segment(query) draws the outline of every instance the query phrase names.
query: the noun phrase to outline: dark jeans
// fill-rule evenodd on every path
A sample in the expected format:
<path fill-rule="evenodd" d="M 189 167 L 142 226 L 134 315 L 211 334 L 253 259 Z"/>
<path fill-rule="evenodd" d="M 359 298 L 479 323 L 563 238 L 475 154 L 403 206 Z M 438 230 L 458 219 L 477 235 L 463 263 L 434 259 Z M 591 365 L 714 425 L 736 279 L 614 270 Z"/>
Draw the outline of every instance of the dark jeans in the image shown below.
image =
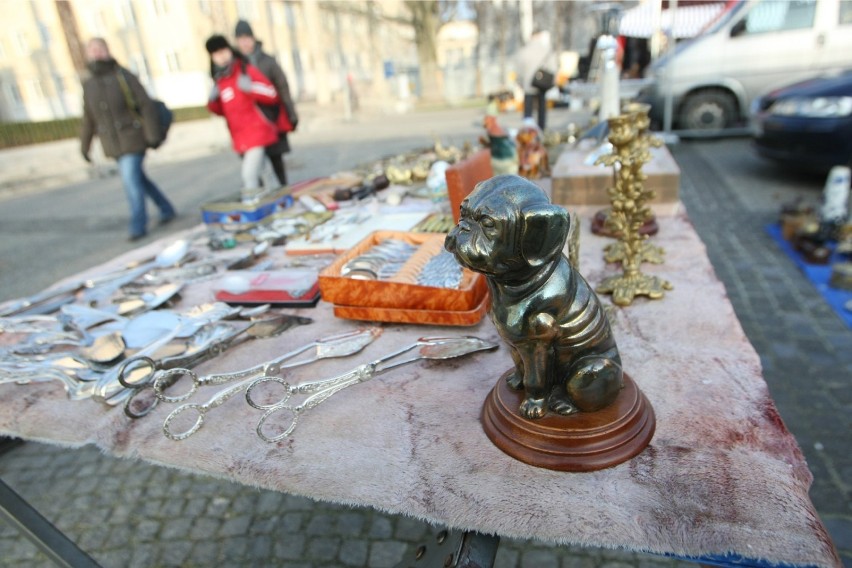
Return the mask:
<path fill-rule="evenodd" d="M 281 186 L 287 186 L 287 178 L 283 154 L 267 154 L 273 170 Z"/>
<path fill-rule="evenodd" d="M 537 123 L 542 132 L 545 128 L 546 122 L 546 114 L 547 108 L 546 106 L 545 93 L 539 90 L 537 94 L 533 94 L 525 93 L 524 98 L 524 110 L 523 114 L 524 118 L 532 118 L 533 112 L 533 107 L 537 106 Z"/>
<path fill-rule="evenodd" d="M 284 154 L 289 152 L 290 148 L 287 133 L 280 132 L 278 142 L 266 147 L 265 152 L 269 160 L 280 186 L 287 186 L 287 177 L 284 159 Z"/>
<path fill-rule="evenodd" d="M 167 220 L 175 216 L 175 211 L 171 203 L 159 189 L 147 176 L 142 167 L 145 153 L 126 154 L 119 157 L 117 161 L 125 192 L 129 203 L 131 216 L 130 221 L 130 236 L 143 236 L 147 231 L 147 216 L 145 200 L 146 195 L 153 200 L 160 212 L 160 220 Z"/>

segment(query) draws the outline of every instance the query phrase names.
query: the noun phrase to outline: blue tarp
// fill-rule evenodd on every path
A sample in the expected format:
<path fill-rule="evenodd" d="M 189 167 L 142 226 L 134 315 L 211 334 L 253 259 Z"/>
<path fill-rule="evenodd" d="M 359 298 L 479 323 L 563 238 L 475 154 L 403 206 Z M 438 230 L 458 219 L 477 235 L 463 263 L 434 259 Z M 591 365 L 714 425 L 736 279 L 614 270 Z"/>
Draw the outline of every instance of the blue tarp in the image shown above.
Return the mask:
<path fill-rule="evenodd" d="M 852 291 L 835 288 L 829 286 L 832 269 L 830 263 L 825 265 L 809 264 L 790 242 L 783 238 L 780 224 L 771 224 L 766 227 L 767 232 L 776 242 L 779 246 L 795 263 L 820 293 L 829 305 L 849 327 L 852 327 L 852 311 L 845 308 L 846 303 L 852 302 Z M 831 260 L 839 259 L 836 254 Z"/>

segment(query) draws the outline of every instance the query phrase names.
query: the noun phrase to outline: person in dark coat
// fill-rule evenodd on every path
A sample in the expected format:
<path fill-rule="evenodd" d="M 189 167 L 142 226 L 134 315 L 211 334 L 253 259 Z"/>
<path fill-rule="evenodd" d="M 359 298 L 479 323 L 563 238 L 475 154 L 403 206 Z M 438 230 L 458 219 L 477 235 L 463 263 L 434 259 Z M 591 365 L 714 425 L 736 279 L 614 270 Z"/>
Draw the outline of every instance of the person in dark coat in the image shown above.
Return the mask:
<path fill-rule="evenodd" d="M 541 69 L 551 72 L 555 76 L 558 70 L 558 60 L 553 50 L 549 31 L 537 29 L 517 54 L 515 62 L 519 85 L 524 89 L 524 108 L 523 115 L 525 119 L 533 117 L 533 106 L 537 107 L 537 125 L 543 132 L 546 127 L 547 105 L 545 91 L 541 90 L 532 84 L 536 72 Z"/>
<path fill-rule="evenodd" d="M 253 31 L 249 23 L 241 19 L 237 24 L 235 30 L 236 44 L 240 52 L 248 58 L 249 62 L 268 78 L 276 88 L 281 103 L 273 106 L 265 105 L 261 106 L 261 110 L 272 120 L 276 123 L 279 133 L 278 141 L 266 148 L 266 154 L 269 159 L 278 181 L 282 186 L 287 184 L 286 171 L 283 158 L 283 154 L 290 151 L 287 133 L 295 130 L 299 120 L 291 94 L 288 81 L 286 75 L 274 57 L 262 51 L 262 43 L 254 38 Z"/>
<path fill-rule="evenodd" d="M 91 162 L 89 154 L 93 137 L 97 135 L 106 156 L 116 159 L 130 208 L 130 224 L 129 239 L 134 242 L 147 234 L 146 195 L 159 208 L 160 224 L 168 223 L 176 217 L 175 209 L 163 193 L 148 177 L 143 169 L 143 162 L 147 148 L 157 148 L 162 144 L 164 137 L 156 109 L 146 91 L 135 75 L 122 67 L 112 58 L 106 41 L 101 38 L 93 38 L 86 44 L 86 55 L 91 76 L 83 82 L 83 113 L 80 138 L 82 156 L 86 161 Z"/>

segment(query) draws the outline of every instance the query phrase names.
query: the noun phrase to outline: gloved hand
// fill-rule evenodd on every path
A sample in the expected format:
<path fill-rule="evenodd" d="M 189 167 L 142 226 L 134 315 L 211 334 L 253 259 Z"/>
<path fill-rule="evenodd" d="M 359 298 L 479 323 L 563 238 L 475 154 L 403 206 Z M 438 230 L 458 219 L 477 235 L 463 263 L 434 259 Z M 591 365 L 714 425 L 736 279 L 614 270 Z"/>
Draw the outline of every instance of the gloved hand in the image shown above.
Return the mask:
<path fill-rule="evenodd" d="M 285 104 L 284 109 L 286 111 L 287 121 L 289 122 L 292 129 L 291 131 L 295 132 L 296 131 L 299 120 L 298 116 L 294 109 Z"/>
<path fill-rule="evenodd" d="M 86 162 L 91 163 L 92 161 L 87 151 L 83 150 L 81 150 L 81 154 L 83 158 Z"/>
<path fill-rule="evenodd" d="M 241 73 L 238 77 L 237 82 L 237 86 L 241 91 L 246 92 L 251 92 L 251 86 L 252 82 L 251 77 L 246 74 Z"/>
<path fill-rule="evenodd" d="M 218 99 L 220 95 L 220 91 L 218 85 L 214 84 L 209 95 L 209 101 L 214 101 Z"/>

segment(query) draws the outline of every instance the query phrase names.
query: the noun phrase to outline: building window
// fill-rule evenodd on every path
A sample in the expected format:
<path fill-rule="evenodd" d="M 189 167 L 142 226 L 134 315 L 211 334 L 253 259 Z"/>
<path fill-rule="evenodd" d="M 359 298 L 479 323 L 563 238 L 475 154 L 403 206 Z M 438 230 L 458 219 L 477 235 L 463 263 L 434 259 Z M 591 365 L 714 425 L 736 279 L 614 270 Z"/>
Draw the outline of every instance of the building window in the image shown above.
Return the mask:
<path fill-rule="evenodd" d="M 15 39 L 15 47 L 18 54 L 19 55 L 25 56 L 30 54 L 29 47 L 25 35 L 21 32 L 17 32 L 14 37 Z"/>
<path fill-rule="evenodd" d="M 140 54 L 130 55 L 128 62 L 128 68 L 136 75 L 141 79 L 147 77 L 148 73 L 147 66 L 144 57 Z"/>
<path fill-rule="evenodd" d="M 295 72 L 297 76 L 301 75 L 304 69 L 303 68 L 301 56 L 299 49 L 295 48 L 293 52 L 293 63 Z"/>
<path fill-rule="evenodd" d="M 27 81 L 27 87 L 32 99 L 39 100 L 43 100 L 45 96 L 41 83 L 40 79 L 31 79 Z"/>
<path fill-rule="evenodd" d="M 38 28 L 41 41 L 43 46 L 49 46 L 52 40 L 51 35 L 49 30 L 45 24 L 39 21 L 38 24 Z"/>
<path fill-rule="evenodd" d="M 287 22 L 288 27 L 292 30 L 296 27 L 296 16 L 294 13 L 294 7 L 288 3 L 284 5 L 285 14 Z"/>
<path fill-rule="evenodd" d="M 275 27 L 285 26 L 287 18 L 285 12 L 286 8 L 280 4 L 274 4 L 270 6 L 272 17 L 272 22 Z"/>
<path fill-rule="evenodd" d="M 160 16 L 165 15 L 168 11 L 168 3 L 164 0 L 150 0 L 151 8 L 151 12 L 156 16 Z"/>
<path fill-rule="evenodd" d="M 3 82 L 3 91 L 7 100 L 12 102 L 15 104 L 22 104 L 23 100 L 19 89 L 16 83 L 12 82 Z"/>
<path fill-rule="evenodd" d="M 252 0 L 238 0 L 237 5 L 237 11 L 239 18 L 247 20 L 251 23 L 252 21 L 256 19 L 256 3 Z"/>
<path fill-rule="evenodd" d="M 91 35 L 99 37 L 104 37 L 106 34 L 106 27 L 103 12 L 99 9 L 95 9 L 85 15 L 84 17 L 91 31 Z"/>
<path fill-rule="evenodd" d="M 136 22 L 133 8 L 129 0 L 123 0 L 115 6 L 116 17 L 121 28 L 131 28 L 136 26 Z"/>
<path fill-rule="evenodd" d="M 844 25 L 852 24 L 852 0 L 841 0 L 839 8 L 839 24 Z"/>
<path fill-rule="evenodd" d="M 53 77 L 53 83 L 54 89 L 56 93 L 62 93 L 66 90 L 65 87 L 65 80 L 62 75 L 54 74 Z"/>
<path fill-rule="evenodd" d="M 168 72 L 180 72 L 180 62 L 178 54 L 174 51 L 168 51 L 162 53 L 163 68 Z"/>

